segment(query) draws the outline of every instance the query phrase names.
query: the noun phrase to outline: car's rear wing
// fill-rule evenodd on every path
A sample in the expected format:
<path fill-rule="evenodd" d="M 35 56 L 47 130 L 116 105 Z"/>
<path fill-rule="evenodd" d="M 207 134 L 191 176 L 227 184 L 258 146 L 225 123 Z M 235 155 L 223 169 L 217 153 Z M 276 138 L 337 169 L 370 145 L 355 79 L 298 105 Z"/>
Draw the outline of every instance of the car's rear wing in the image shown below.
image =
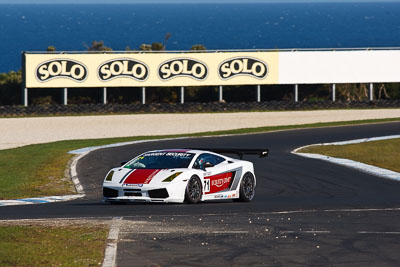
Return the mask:
<path fill-rule="evenodd" d="M 269 150 L 267 149 L 239 149 L 233 148 L 235 149 L 225 148 L 192 148 L 190 149 L 197 150 L 202 150 L 209 151 L 213 152 L 218 153 L 234 154 L 238 155 L 241 160 L 243 157 L 243 155 L 258 155 L 260 158 L 268 156 L 269 152 Z"/>

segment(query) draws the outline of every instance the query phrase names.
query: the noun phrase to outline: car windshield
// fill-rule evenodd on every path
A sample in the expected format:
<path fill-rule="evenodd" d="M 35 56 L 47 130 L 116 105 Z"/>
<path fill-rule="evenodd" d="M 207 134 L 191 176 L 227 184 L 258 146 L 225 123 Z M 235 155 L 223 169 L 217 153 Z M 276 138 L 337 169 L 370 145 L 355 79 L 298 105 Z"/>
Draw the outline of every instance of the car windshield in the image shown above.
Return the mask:
<path fill-rule="evenodd" d="M 126 164 L 123 168 L 136 169 L 162 169 L 183 168 L 188 168 L 189 165 L 194 156 L 194 153 L 178 152 L 150 152 L 141 155 Z"/>

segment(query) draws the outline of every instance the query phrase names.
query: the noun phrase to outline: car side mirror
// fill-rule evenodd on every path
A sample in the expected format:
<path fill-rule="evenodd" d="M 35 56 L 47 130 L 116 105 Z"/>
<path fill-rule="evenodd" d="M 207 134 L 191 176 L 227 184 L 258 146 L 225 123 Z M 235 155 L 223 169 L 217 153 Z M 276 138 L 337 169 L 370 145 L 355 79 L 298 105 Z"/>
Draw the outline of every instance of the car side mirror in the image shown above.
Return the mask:
<path fill-rule="evenodd" d="M 214 165 L 213 164 L 209 162 L 205 162 L 203 165 L 204 169 L 207 168 L 214 167 Z"/>
<path fill-rule="evenodd" d="M 120 167 L 121 165 L 121 167 L 127 163 L 127 161 L 123 161 L 125 162 L 121 162 Z"/>

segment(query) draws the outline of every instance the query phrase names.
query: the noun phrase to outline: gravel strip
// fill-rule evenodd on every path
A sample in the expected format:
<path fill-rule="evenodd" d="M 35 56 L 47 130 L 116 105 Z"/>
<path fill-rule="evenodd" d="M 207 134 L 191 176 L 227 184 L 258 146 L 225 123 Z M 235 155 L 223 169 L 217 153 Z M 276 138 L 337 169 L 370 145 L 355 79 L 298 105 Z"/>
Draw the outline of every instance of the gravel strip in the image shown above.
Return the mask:
<path fill-rule="evenodd" d="M 0 129 L 3 129 L 0 139 L 0 149 L 7 149 L 32 144 L 44 143 L 64 140 L 91 139 L 134 136 L 157 135 L 188 134 L 209 131 L 215 131 L 268 126 L 298 125 L 303 124 L 376 119 L 393 118 L 400 118 L 400 109 L 372 109 L 370 110 L 328 110 L 306 111 L 260 112 L 218 113 L 176 114 L 147 114 L 125 115 L 87 116 L 56 117 L 0 118 Z"/>

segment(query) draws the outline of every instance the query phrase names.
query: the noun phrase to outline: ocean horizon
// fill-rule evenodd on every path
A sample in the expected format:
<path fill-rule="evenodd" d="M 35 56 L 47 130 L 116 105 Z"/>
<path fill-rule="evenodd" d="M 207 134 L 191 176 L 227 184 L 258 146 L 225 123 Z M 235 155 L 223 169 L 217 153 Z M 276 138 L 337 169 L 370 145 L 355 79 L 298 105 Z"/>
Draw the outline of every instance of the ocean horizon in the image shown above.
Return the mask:
<path fill-rule="evenodd" d="M 104 41 L 105 45 L 115 50 L 124 51 L 128 45 L 131 49 L 138 49 L 143 43 L 163 42 L 166 34 L 170 32 L 171 36 L 166 43 L 166 50 L 189 50 L 194 44 L 201 44 L 211 50 L 248 49 L 354 48 L 363 47 L 400 47 L 400 2 L 380 2 L 378 3 L 305 3 L 205 4 L 103 4 L 99 5 L 87 4 L 0 4 L 0 72 L 16 71 L 21 68 L 21 51 L 45 51 L 50 44 L 60 51 L 86 51 L 93 41 Z"/>

